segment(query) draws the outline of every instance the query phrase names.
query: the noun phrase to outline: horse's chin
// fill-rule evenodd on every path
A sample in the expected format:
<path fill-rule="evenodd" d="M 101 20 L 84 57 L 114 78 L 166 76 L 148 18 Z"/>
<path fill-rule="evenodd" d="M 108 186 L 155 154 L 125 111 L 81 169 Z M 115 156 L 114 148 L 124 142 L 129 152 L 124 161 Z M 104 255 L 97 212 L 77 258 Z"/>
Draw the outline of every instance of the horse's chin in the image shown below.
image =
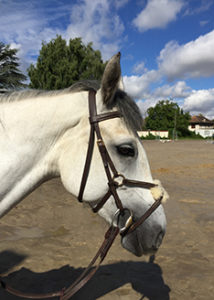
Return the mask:
<path fill-rule="evenodd" d="M 124 248 L 135 255 L 139 257 L 143 255 L 151 255 L 156 253 L 158 249 L 159 248 L 153 247 L 147 247 L 142 239 L 140 239 L 138 234 L 136 229 L 135 231 L 121 238 L 121 243 L 123 247 Z"/>

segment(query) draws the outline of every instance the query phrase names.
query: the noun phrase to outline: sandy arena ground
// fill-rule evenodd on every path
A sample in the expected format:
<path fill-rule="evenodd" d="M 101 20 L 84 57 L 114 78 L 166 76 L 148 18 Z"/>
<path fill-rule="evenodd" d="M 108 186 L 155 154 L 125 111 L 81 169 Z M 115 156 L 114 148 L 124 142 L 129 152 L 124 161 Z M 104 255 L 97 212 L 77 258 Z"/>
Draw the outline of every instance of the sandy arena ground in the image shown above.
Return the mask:
<path fill-rule="evenodd" d="M 79 292 L 71 299 L 78 300 L 91 300 L 95 299 L 104 300 L 138 300 L 142 299 L 157 300 L 214 300 L 214 195 L 213 179 L 214 175 L 214 145 L 203 141 L 182 141 L 166 143 L 161 143 L 157 141 L 145 141 L 144 145 L 147 152 L 154 178 L 160 179 L 170 195 L 170 200 L 164 205 L 167 216 L 168 224 L 167 233 L 153 263 L 146 257 L 137 258 L 122 248 L 118 238 L 96 276 Z M 41 187 L 0 220 L 0 274 L 14 287 L 29 292 L 46 292 L 56 290 L 67 285 L 85 268 L 103 240 L 103 235 L 107 227 L 104 221 L 99 217 L 73 199 L 64 189 L 59 180 L 52 180 Z M 0 289 L 0 300 L 19 300 L 20 298 L 9 295 Z"/>

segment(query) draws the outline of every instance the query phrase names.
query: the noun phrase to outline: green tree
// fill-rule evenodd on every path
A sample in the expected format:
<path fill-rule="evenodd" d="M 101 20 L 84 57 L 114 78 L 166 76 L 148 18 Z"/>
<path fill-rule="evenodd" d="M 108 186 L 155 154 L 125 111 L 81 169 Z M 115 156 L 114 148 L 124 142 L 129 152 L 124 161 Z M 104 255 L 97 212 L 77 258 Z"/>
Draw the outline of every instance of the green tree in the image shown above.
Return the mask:
<path fill-rule="evenodd" d="M 101 79 L 105 66 L 102 60 L 100 51 L 94 51 L 90 42 L 86 47 L 82 42 L 81 38 L 70 39 L 68 45 L 66 42 L 60 35 L 48 43 L 42 43 L 42 47 L 39 54 L 36 66 L 32 65 L 28 70 L 28 74 L 31 80 L 30 85 L 31 88 L 51 90 L 65 88 L 70 86 L 77 81 L 87 79 L 94 79 L 98 80 Z"/>
<path fill-rule="evenodd" d="M 171 137 L 173 133 L 173 130 L 177 132 L 178 136 L 186 136 L 190 135 L 188 128 L 190 118 L 190 114 L 188 112 L 184 113 L 182 109 L 179 107 L 177 103 L 167 100 L 162 100 L 157 103 L 155 107 L 150 107 L 147 111 L 147 115 L 148 115 L 145 120 L 146 127 L 147 129 L 156 130 L 169 130 Z"/>
<path fill-rule="evenodd" d="M 0 88 L 6 89 L 25 86 L 26 85 L 22 82 L 27 79 L 25 75 L 20 72 L 18 68 L 19 66 L 18 59 L 16 55 L 18 50 L 16 49 L 11 49 L 9 45 L 5 45 L 4 43 L 0 42 Z"/>

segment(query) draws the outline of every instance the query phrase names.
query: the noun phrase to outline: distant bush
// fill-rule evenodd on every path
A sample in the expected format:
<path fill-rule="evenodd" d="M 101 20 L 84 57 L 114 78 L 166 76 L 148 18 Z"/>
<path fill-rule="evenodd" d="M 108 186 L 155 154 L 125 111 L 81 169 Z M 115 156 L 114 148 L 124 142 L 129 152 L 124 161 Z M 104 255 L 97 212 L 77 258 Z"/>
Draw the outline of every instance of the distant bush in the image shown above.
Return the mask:
<path fill-rule="evenodd" d="M 171 132 L 171 136 L 169 135 L 170 138 L 175 138 L 175 135 L 179 137 L 183 137 L 188 136 L 188 129 L 189 121 L 191 118 L 189 113 L 182 110 L 176 102 L 172 102 L 171 100 L 162 100 L 157 103 L 155 107 L 150 107 L 147 111 L 147 117 L 145 118 L 144 125 L 147 129 L 156 130 L 167 130 Z M 173 133 L 174 130 L 174 135 Z"/>
<path fill-rule="evenodd" d="M 195 134 L 195 132 L 193 132 L 189 131 L 189 135 L 184 138 L 189 139 L 205 139 L 199 134 Z"/>
<path fill-rule="evenodd" d="M 155 136 L 150 133 L 149 134 L 149 135 L 145 137 L 142 136 L 141 139 L 144 140 L 154 140 L 158 137 Z"/>
<path fill-rule="evenodd" d="M 202 139 L 200 140 L 206 139 L 204 138 L 199 134 L 195 134 L 195 132 L 188 131 L 188 135 L 184 136 L 186 137 L 180 136 L 178 133 L 177 138 L 180 139 L 191 139 L 198 140 Z M 171 133 L 169 130 L 169 138 L 161 138 L 158 136 L 156 136 L 150 133 L 148 136 L 144 137 L 142 135 L 141 139 L 144 140 L 154 140 L 159 139 L 164 140 L 173 139 L 172 131 Z M 207 139 L 209 139 L 208 137 Z"/>

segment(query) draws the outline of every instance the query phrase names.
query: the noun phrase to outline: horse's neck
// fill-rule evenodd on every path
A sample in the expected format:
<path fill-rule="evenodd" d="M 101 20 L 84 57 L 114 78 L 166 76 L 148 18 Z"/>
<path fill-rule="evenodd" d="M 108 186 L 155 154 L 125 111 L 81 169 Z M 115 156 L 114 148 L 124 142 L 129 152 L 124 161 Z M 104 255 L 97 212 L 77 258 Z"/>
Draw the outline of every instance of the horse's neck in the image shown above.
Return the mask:
<path fill-rule="evenodd" d="M 79 121 L 87 108 L 85 96 L 82 92 L 77 94 L 71 94 L 33 99 L 27 99 L 18 102 L 2 103 L 0 106 L 0 148 L 1 152 L 0 167 L 0 177 L 1 181 L 0 194 L 0 216 L 6 213 L 13 206 L 34 189 L 42 182 L 48 178 L 58 176 L 57 166 L 52 163 L 54 160 L 53 150 L 57 142 L 66 131 L 71 131 Z"/>
<path fill-rule="evenodd" d="M 48 96 L 37 98 L 30 99 L 17 102 L 5 103 L 0 106 L 1 115 L 0 116 L 3 129 L 6 129 L 7 136 L 14 142 L 18 144 L 24 141 L 32 142 L 42 138 L 51 138 L 68 128 L 72 128 L 84 112 L 83 111 L 88 106 L 82 103 L 83 97 L 78 96 L 74 96 L 78 94 L 67 94 L 65 95 L 48 97 Z"/>

